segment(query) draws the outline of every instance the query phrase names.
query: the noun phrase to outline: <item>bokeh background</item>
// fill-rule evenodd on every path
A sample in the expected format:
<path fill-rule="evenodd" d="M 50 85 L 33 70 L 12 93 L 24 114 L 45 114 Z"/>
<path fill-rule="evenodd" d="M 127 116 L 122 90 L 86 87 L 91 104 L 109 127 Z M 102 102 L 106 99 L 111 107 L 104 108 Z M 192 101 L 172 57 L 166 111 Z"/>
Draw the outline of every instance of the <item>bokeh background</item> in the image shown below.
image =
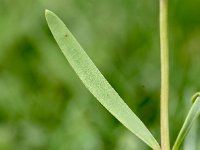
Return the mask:
<path fill-rule="evenodd" d="M 60 51 L 49 30 L 44 15 L 45 8 L 54 11 L 66 24 L 88 54 L 111 84 L 130 107 L 141 119 L 160 142 L 159 111 L 160 77 L 159 26 L 159 0 L 153 0 L 39 0 L 0 0 L 0 150 L 7 150 L 129 150 L 149 150 L 147 146 L 131 133 L 103 108 L 99 102 L 91 95 L 80 81 Z M 200 90 L 200 82 L 199 78 L 200 72 L 200 0 L 169 0 L 169 22 L 170 56 L 170 129 L 171 143 L 172 145 L 191 105 L 190 97 L 196 92 Z M 181 148 L 187 150 L 200 150 L 200 121 L 199 119 Z"/>

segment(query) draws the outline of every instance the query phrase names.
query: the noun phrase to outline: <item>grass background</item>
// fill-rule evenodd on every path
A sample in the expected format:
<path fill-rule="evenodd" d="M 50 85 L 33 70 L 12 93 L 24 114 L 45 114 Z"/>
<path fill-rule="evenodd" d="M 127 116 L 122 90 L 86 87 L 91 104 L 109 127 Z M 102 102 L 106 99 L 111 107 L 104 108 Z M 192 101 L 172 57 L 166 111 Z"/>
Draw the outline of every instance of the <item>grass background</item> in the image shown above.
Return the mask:
<path fill-rule="evenodd" d="M 159 0 L 153 0 L 103 0 L 99 1 L 95 0 L 54 0 L 50 1 L 44 0 L 0 0 L 0 149 L 5 150 L 94 150 L 128 150 L 149 149 L 107 112 L 84 87 L 61 53 L 48 28 L 44 15 L 44 10 L 48 9 L 53 11 L 63 20 L 91 58 L 111 84 L 130 107 L 136 113 L 152 132 L 159 141 L 159 105 L 160 83 L 159 20 Z M 199 70 L 200 62 L 200 21 L 199 0 L 169 0 L 169 27 L 170 49 L 170 126 L 171 145 L 173 143 L 191 104 L 190 97 L 196 92 L 200 90 Z M 198 121 L 182 149 L 200 149 L 200 126 Z"/>

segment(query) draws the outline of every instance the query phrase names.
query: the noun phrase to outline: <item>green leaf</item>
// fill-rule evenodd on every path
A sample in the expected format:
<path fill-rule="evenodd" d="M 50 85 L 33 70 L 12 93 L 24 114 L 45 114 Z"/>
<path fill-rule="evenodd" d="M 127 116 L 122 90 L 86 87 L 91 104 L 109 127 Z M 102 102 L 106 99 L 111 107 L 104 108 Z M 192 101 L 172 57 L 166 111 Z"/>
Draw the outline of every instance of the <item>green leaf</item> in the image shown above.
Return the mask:
<path fill-rule="evenodd" d="M 81 80 L 88 89 L 106 109 L 115 117 L 126 127 L 133 133 L 137 136 L 152 148 L 156 150 L 160 150 L 160 146 L 150 132 L 142 122 L 131 110 L 118 94 L 111 86 L 97 68 L 92 61 L 79 44 L 74 37 L 70 32 L 65 25 L 52 11 L 46 10 L 45 14 L 48 25 L 51 31 L 61 50 L 66 58 Z"/>
<path fill-rule="evenodd" d="M 197 97 L 197 94 L 195 94 L 192 99 L 194 102 L 187 116 L 179 133 L 174 145 L 172 150 L 178 150 L 183 140 L 190 130 L 195 120 L 196 120 L 200 113 L 200 98 L 199 94 Z M 194 99 L 195 97 L 195 101 Z"/>

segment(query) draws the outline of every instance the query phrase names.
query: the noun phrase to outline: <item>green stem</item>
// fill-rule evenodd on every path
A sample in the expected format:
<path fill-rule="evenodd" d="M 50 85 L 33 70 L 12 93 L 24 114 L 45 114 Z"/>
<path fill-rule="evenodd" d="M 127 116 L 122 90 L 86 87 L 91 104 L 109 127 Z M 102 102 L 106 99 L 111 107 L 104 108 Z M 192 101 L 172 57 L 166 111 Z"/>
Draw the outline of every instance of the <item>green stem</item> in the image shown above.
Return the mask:
<path fill-rule="evenodd" d="M 169 67 L 168 44 L 167 25 L 167 0 L 160 0 L 160 35 L 161 61 L 161 103 L 160 101 L 161 109 L 161 116 L 160 114 L 161 120 L 161 146 L 162 150 L 168 150 L 170 149 L 169 134 L 169 130 L 168 111 L 168 104 L 169 86 Z"/>

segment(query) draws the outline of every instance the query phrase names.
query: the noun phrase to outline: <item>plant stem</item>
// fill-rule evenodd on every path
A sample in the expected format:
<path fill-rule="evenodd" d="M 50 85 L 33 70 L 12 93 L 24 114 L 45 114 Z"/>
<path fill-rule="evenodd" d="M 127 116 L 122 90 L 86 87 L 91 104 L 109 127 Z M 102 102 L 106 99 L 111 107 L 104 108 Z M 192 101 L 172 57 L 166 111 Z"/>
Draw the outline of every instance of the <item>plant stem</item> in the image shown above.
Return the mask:
<path fill-rule="evenodd" d="M 167 0 L 160 0 L 160 39 L 161 57 L 161 100 L 160 104 L 161 106 L 160 110 L 161 110 L 160 114 L 161 126 L 161 149 L 164 150 L 168 150 L 170 149 L 169 134 L 169 130 L 168 111 L 168 106 L 169 88 L 169 67 L 168 44 L 167 25 Z"/>

